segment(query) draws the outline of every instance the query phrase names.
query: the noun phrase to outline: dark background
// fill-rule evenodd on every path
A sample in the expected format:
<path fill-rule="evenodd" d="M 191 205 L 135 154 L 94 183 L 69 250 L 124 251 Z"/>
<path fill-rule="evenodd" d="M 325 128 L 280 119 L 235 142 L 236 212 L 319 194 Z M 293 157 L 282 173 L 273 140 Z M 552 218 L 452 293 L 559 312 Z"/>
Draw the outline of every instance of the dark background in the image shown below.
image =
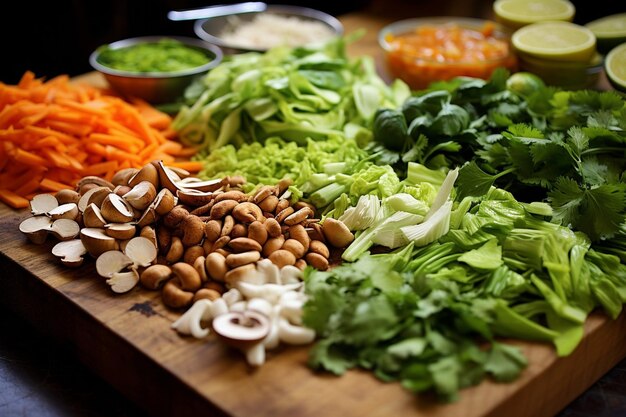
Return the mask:
<path fill-rule="evenodd" d="M 15 84 L 26 70 L 31 70 L 39 77 L 44 76 L 48 78 L 61 74 L 77 75 L 91 70 L 88 61 L 89 54 L 100 45 L 133 36 L 174 35 L 195 37 L 192 22 L 171 22 L 166 18 L 167 11 L 194 8 L 229 2 L 209 2 L 201 0 L 53 0 L 43 1 L 9 0 L 2 4 L 0 27 L 0 42 L 2 54 L 0 61 L 0 81 L 11 84 Z M 374 6 L 377 11 L 385 10 L 385 2 L 374 0 L 345 0 L 299 1 L 275 1 L 279 4 L 297 4 L 322 10 L 336 16 L 352 11 Z M 576 1 L 576 23 L 584 23 L 605 15 L 626 11 L 623 2 L 618 0 Z M 476 11 L 474 17 L 479 17 L 486 4 L 492 4 L 491 0 L 457 0 L 456 3 L 465 3 L 465 10 L 470 3 Z M 404 0 L 399 4 L 406 4 L 407 11 L 415 7 L 417 3 L 433 1 L 454 4 L 455 0 Z M 419 17 L 408 12 L 404 16 L 401 10 L 389 10 L 390 14 L 399 15 L 403 18 Z"/>

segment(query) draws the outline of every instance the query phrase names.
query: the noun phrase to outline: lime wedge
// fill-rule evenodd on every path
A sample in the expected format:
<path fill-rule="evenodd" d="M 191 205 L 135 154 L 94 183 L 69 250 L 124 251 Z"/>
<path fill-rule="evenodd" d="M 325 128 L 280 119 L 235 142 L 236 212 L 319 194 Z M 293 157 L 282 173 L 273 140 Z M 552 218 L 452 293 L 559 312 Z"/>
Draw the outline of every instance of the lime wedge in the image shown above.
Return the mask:
<path fill-rule="evenodd" d="M 571 62 L 589 62 L 596 51 L 596 37 L 588 28 L 567 22 L 539 22 L 518 29 L 513 35 L 511 40 L 514 47 L 520 55 L 527 55 L 544 59 Z"/>
<path fill-rule="evenodd" d="M 575 13 L 575 6 L 570 2 L 566 0 L 497 0 L 493 5 L 493 9 L 497 20 L 504 25 L 514 29 L 530 24 L 542 21 L 572 21 Z"/>
<path fill-rule="evenodd" d="M 626 91 L 626 43 L 624 43 L 610 51 L 605 58 L 605 69 L 607 77 L 613 86 L 620 91 Z"/>
<path fill-rule="evenodd" d="M 591 30 L 595 35 L 597 39 L 598 48 L 602 53 L 606 53 L 616 46 L 626 41 L 626 13 L 617 14 L 608 16 L 587 23 L 585 26 Z"/>

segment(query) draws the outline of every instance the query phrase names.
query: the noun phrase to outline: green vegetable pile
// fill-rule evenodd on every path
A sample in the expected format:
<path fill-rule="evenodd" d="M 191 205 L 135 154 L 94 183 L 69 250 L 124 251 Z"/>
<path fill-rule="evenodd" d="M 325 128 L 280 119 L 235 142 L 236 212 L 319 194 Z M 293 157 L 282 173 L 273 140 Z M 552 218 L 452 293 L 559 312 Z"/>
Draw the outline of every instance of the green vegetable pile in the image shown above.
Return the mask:
<path fill-rule="evenodd" d="M 320 337 L 310 356 L 310 365 L 339 374 L 356 365 L 371 370 L 383 380 L 398 380 L 407 388 L 417 392 L 433 390 L 445 400 L 454 400 L 459 389 L 480 382 L 486 375 L 503 382 L 514 379 L 526 365 L 526 360 L 517 348 L 498 342 L 496 336 L 502 336 L 553 343 L 559 355 L 569 355 L 583 337 L 583 324 L 589 312 L 599 305 L 613 318 L 617 317 L 626 298 L 626 268 L 616 256 L 592 250 L 587 237 L 550 221 L 550 210 L 543 205 L 519 203 L 509 192 L 492 188 L 480 199 L 468 197 L 456 203 L 450 219 L 450 231 L 438 240 L 419 248 L 411 243 L 393 254 L 363 255 L 355 263 L 347 263 L 325 272 L 308 269 L 305 274 L 306 290 L 311 298 L 305 307 L 304 323 L 315 330 Z"/>
<path fill-rule="evenodd" d="M 127 47 L 114 49 L 104 45 L 99 50 L 98 62 L 108 67 L 119 70 L 144 73 L 161 72 L 171 72 L 180 71 L 204 65 L 210 62 L 211 58 L 202 50 L 188 46 L 174 39 L 164 38 L 156 42 L 140 43 Z"/>
<path fill-rule="evenodd" d="M 186 99 L 192 105 L 183 107 L 174 120 L 173 126 L 179 133 L 181 140 L 189 144 L 200 145 L 212 151 L 230 143 L 239 146 L 248 143 L 261 142 L 270 137 L 278 136 L 285 140 L 304 144 L 308 139 L 323 140 L 330 136 L 339 135 L 355 139 L 370 122 L 376 110 L 380 107 L 400 105 L 411 93 L 406 85 L 399 81 L 389 88 L 377 74 L 372 58 L 364 57 L 350 61 L 345 54 L 345 39 L 339 38 L 318 47 L 275 48 L 263 54 L 250 53 L 231 56 L 207 74 L 203 81 L 187 90 Z"/>
<path fill-rule="evenodd" d="M 437 83 L 420 95 L 407 99 L 400 109 L 383 109 L 378 111 L 374 124 L 375 145 L 371 147 L 380 162 L 400 165 L 413 160 L 432 168 L 462 166 L 468 161 L 472 162 L 461 169 L 458 184 L 462 195 L 482 195 L 494 184 L 506 188 L 519 199 L 529 201 L 546 199 L 554 209 L 555 220 L 584 232 L 594 241 L 612 238 L 617 234 L 626 217 L 626 185 L 622 179 L 626 167 L 626 109 L 623 97 L 614 92 L 582 91 L 564 91 L 539 85 L 531 74 L 515 74 L 512 83 L 505 71 L 497 71 L 489 81 L 461 78 L 448 83 Z M 521 89 L 518 79 L 527 75 L 530 88 Z M 514 91 L 524 91 L 522 96 Z"/>
<path fill-rule="evenodd" d="M 347 60 L 343 39 L 317 47 L 272 49 L 265 54 L 233 55 L 186 92 L 188 103 L 176 117 L 174 126 L 185 142 L 203 147 L 196 159 L 205 161 L 204 177 L 212 178 L 235 174 L 245 175 L 251 185 L 273 184 L 285 177 L 292 178 L 291 198 L 311 201 L 324 216 L 341 220 L 356 236 L 342 254 L 343 264 L 328 271 L 305 270 L 307 301 L 303 319 L 320 337 L 310 354 L 310 366 L 339 374 L 357 366 L 371 370 L 384 381 L 395 380 L 414 392 L 434 391 L 444 400 L 455 400 L 459 390 L 488 378 L 510 382 L 527 364 L 519 349 L 501 341 L 503 337 L 552 343 L 560 356 L 568 355 L 581 343 L 584 322 L 593 309 L 602 308 L 612 319 L 618 316 L 626 299 L 626 115 L 625 98 L 613 92 L 565 91 L 546 86 L 531 74 L 496 71 L 490 80 L 459 78 L 411 94 L 401 81 L 387 87 L 377 75 L 370 59 Z"/>

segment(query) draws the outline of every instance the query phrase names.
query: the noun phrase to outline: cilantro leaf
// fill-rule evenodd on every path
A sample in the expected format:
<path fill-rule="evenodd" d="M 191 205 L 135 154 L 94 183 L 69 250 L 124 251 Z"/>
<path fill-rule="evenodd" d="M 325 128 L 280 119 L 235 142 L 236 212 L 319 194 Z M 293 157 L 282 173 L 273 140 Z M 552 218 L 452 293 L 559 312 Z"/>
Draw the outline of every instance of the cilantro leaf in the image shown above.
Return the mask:
<path fill-rule="evenodd" d="M 591 189 L 581 188 L 578 183 L 570 178 L 559 178 L 556 182 L 553 190 L 548 193 L 549 200 L 554 209 L 554 217 L 564 224 L 587 233 L 592 240 L 612 237 L 617 231 L 625 218 L 626 202 L 626 183 L 605 184 Z"/>
<path fill-rule="evenodd" d="M 485 364 L 485 370 L 491 374 L 496 381 L 504 382 L 511 381 L 518 377 L 521 372 L 527 365 L 527 361 L 519 348 L 500 343 L 493 343 L 487 357 L 487 360 Z"/>
<path fill-rule="evenodd" d="M 564 225 L 570 227 L 578 221 L 579 215 L 578 208 L 583 199 L 584 192 L 580 188 L 577 182 L 570 178 L 564 177 L 558 178 L 552 191 L 548 193 L 548 199 L 554 210 L 554 218 L 559 221 Z"/>
<path fill-rule="evenodd" d="M 479 167 L 475 161 L 473 161 L 466 164 L 459 170 L 459 174 L 455 184 L 457 192 L 457 198 L 460 200 L 467 196 L 481 196 L 487 193 L 491 187 L 498 178 L 514 171 L 511 169 L 503 171 L 496 175 L 491 175 L 486 173 Z"/>
<path fill-rule="evenodd" d="M 619 228 L 620 224 L 624 222 L 625 218 L 626 200 L 626 184 L 622 183 L 617 183 L 613 184 L 606 184 L 586 191 L 584 195 L 584 200 L 581 212 L 581 217 L 577 225 L 577 229 L 587 233 L 592 240 L 604 239 L 612 237 Z"/>
<path fill-rule="evenodd" d="M 577 126 L 572 126 L 567 132 L 568 137 L 567 137 L 566 141 L 573 151 L 575 155 L 579 158 L 583 151 L 587 149 L 589 145 L 589 138 L 581 128 Z"/>
<path fill-rule="evenodd" d="M 309 356 L 308 365 L 314 369 L 324 369 L 338 375 L 342 375 L 346 370 L 355 366 L 355 358 L 346 346 L 342 346 L 334 343 L 333 339 L 326 339 L 319 342 L 310 349 Z"/>

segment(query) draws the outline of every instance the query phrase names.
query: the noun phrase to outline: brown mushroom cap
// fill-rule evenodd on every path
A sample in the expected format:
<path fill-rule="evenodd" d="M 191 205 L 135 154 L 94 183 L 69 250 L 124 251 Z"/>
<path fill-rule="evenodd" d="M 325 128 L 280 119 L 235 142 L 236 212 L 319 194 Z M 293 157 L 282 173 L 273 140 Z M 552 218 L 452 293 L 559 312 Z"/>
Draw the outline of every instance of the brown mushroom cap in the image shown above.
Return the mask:
<path fill-rule="evenodd" d="M 231 312 L 217 316 L 213 320 L 212 325 L 213 329 L 225 343 L 237 348 L 244 349 L 248 348 L 263 340 L 269 333 L 271 328 L 270 321 L 266 316 L 256 311 L 251 310 L 247 310 L 242 312 Z"/>

